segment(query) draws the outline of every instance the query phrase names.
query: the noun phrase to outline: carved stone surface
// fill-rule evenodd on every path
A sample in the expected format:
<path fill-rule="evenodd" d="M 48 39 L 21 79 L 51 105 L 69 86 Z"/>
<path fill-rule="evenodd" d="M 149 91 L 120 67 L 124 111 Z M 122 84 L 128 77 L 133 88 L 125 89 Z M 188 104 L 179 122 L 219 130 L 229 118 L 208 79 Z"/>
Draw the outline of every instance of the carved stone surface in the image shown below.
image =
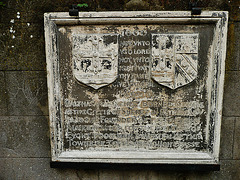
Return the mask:
<path fill-rule="evenodd" d="M 55 13 L 45 14 L 45 30 L 48 73 L 49 102 L 52 152 L 52 161 L 74 162 L 147 163 L 218 164 L 220 137 L 220 129 L 224 73 L 225 66 L 227 12 L 204 12 L 196 18 L 192 17 L 190 12 L 103 12 L 101 13 L 80 13 L 79 18 L 71 18 L 65 13 Z"/>
<path fill-rule="evenodd" d="M 113 82 L 117 78 L 118 66 L 117 68 L 118 60 L 118 34 L 89 34 L 91 35 L 74 34 L 72 38 L 73 46 L 72 54 L 73 56 L 73 73 L 76 79 L 81 82 L 96 89 L 100 88 Z"/>
<path fill-rule="evenodd" d="M 198 34 L 152 34 L 152 62 L 153 60 L 152 69 L 152 78 L 159 83 L 172 89 L 175 89 L 191 82 L 197 77 L 198 61 Z"/>

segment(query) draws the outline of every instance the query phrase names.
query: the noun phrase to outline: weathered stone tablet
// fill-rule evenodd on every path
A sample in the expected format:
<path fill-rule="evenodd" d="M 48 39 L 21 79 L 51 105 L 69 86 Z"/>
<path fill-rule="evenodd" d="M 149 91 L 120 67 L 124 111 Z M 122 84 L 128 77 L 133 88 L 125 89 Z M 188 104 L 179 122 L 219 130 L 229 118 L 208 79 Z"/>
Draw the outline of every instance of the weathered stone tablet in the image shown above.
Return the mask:
<path fill-rule="evenodd" d="M 220 132 L 225 64 L 228 12 L 204 12 L 197 16 L 192 16 L 190 12 L 166 12 L 81 12 L 78 17 L 71 17 L 66 13 L 45 13 L 45 22 L 46 55 L 47 61 L 49 105 L 52 157 L 52 161 L 71 162 L 137 163 L 162 164 L 166 163 L 177 164 L 218 164 L 220 137 Z"/>

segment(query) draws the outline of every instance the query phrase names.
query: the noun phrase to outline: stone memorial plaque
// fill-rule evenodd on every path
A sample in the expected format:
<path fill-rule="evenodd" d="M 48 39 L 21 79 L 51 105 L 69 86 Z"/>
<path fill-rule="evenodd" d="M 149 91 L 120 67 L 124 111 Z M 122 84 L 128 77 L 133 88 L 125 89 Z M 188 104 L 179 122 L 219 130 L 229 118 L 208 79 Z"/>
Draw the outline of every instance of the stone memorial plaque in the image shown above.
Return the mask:
<path fill-rule="evenodd" d="M 225 64 L 228 12 L 202 12 L 201 15 L 192 16 L 190 12 L 166 12 L 81 12 L 78 17 L 72 17 L 65 13 L 45 13 L 45 30 L 48 83 L 52 162 L 126 163 L 157 164 L 219 164 L 220 132 Z"/>

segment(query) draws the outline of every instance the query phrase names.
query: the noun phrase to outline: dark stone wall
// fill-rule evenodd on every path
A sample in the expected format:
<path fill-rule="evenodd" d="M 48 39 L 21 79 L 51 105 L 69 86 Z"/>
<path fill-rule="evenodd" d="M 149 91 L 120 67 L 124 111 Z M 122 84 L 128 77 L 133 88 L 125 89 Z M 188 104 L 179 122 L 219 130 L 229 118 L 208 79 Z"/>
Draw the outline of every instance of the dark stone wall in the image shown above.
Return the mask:
<path fill-rule="evenodd" d="M 46 79 L 46 66 L 44 40 L 43 13 L 47 12 L 62 11 L 68 11 L 69 5 L 79 3 L 87 3 L 88 7 L 82 11 L 107 11 L 138 10 L 187 10 L 189 0 L 87 0 L 84 1 L 65 0 L 0 0 L 0 180 L 7 180 L 22 179 L 26 180 L 55 179 L 162 179 L 174 179 L 178 180 L 193 179 L 205 179 L 238 180 L 240 176 L 240 82 L 240 0 L 205 0 L 199 1 L 200 6 L 205 10 L 224 10 L 229 11 L 230 15 L 228 33 L 228 39 L 225 84 L 221 140 L 221 150 L 220 157 L 221 168 L 219 172 L 183 172 L 143 170 L 112 170 L 56 169 L 50 168 L 50 153 L 49 134 L 47 92 Z"/>

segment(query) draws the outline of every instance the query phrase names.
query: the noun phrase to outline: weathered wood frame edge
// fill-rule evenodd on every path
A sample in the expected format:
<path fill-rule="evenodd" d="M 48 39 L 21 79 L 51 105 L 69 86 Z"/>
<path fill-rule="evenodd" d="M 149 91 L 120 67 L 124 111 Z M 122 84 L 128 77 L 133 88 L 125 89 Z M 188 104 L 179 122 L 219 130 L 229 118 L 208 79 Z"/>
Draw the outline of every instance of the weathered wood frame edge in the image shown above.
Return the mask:
<path fill-rule="evenodd" d="M 44 13 L 44 19 L 47 67 L 50 121 L 51 139 L 51 147 L 52 161 L 70 162 L 80 162 L 125 163 L 136 163 L 159 164 L 169 163 L 174 164 L 219 164 L 220 136 L 220 132 L 222 113 L 222 107 L 224 80 L 227 32 L 228 12 L 224 11 L 203 11 L 201 15 L 192 16 L 190 11 L 174 11 L 170 12 L 164 11 L 147 11 L 143 12 L 80 12 L 78 17 L 70 17 L 67 12 L 59 13 Z M 208 129 L 214 134 L 214 138 L 209 141 L 211 152 L 207 153 L 194 153 L 191 155 L 185 152 L 169 153 L 165 153 L 161 152 L 157 157 L 154 154 L 150 153 L 145 157 L 143 153 L 134 151 L 133 158 L 128 158 L 124 155 L 118 155 L 114 152 L 114 156 L 109 156 L 109 152 L 105 153 L 93 154 L 93 152 L 79 153 L 73 153 L 63 152 L 62 135 L 61 131 L 62 125 L 60 114 L 60 107 L 61 99 L 59 96 L 61 90 L 60 87 L 59 66 L 58 62 L 57 25 L 67 25 L 110 24 L 153 24 L 155 23 L 159 24 L 174 23 L 182 24 L 195 23 L 215 23 L 215 28 L 213 54 L 213 59 L 215 66 L 213 69 L 216 80 L 212 79 L 211 107 L 210 118 L 214 123 L 214 126 Z M 92 153 L 92 157 L 88 157 L 88 153 Z"/>

